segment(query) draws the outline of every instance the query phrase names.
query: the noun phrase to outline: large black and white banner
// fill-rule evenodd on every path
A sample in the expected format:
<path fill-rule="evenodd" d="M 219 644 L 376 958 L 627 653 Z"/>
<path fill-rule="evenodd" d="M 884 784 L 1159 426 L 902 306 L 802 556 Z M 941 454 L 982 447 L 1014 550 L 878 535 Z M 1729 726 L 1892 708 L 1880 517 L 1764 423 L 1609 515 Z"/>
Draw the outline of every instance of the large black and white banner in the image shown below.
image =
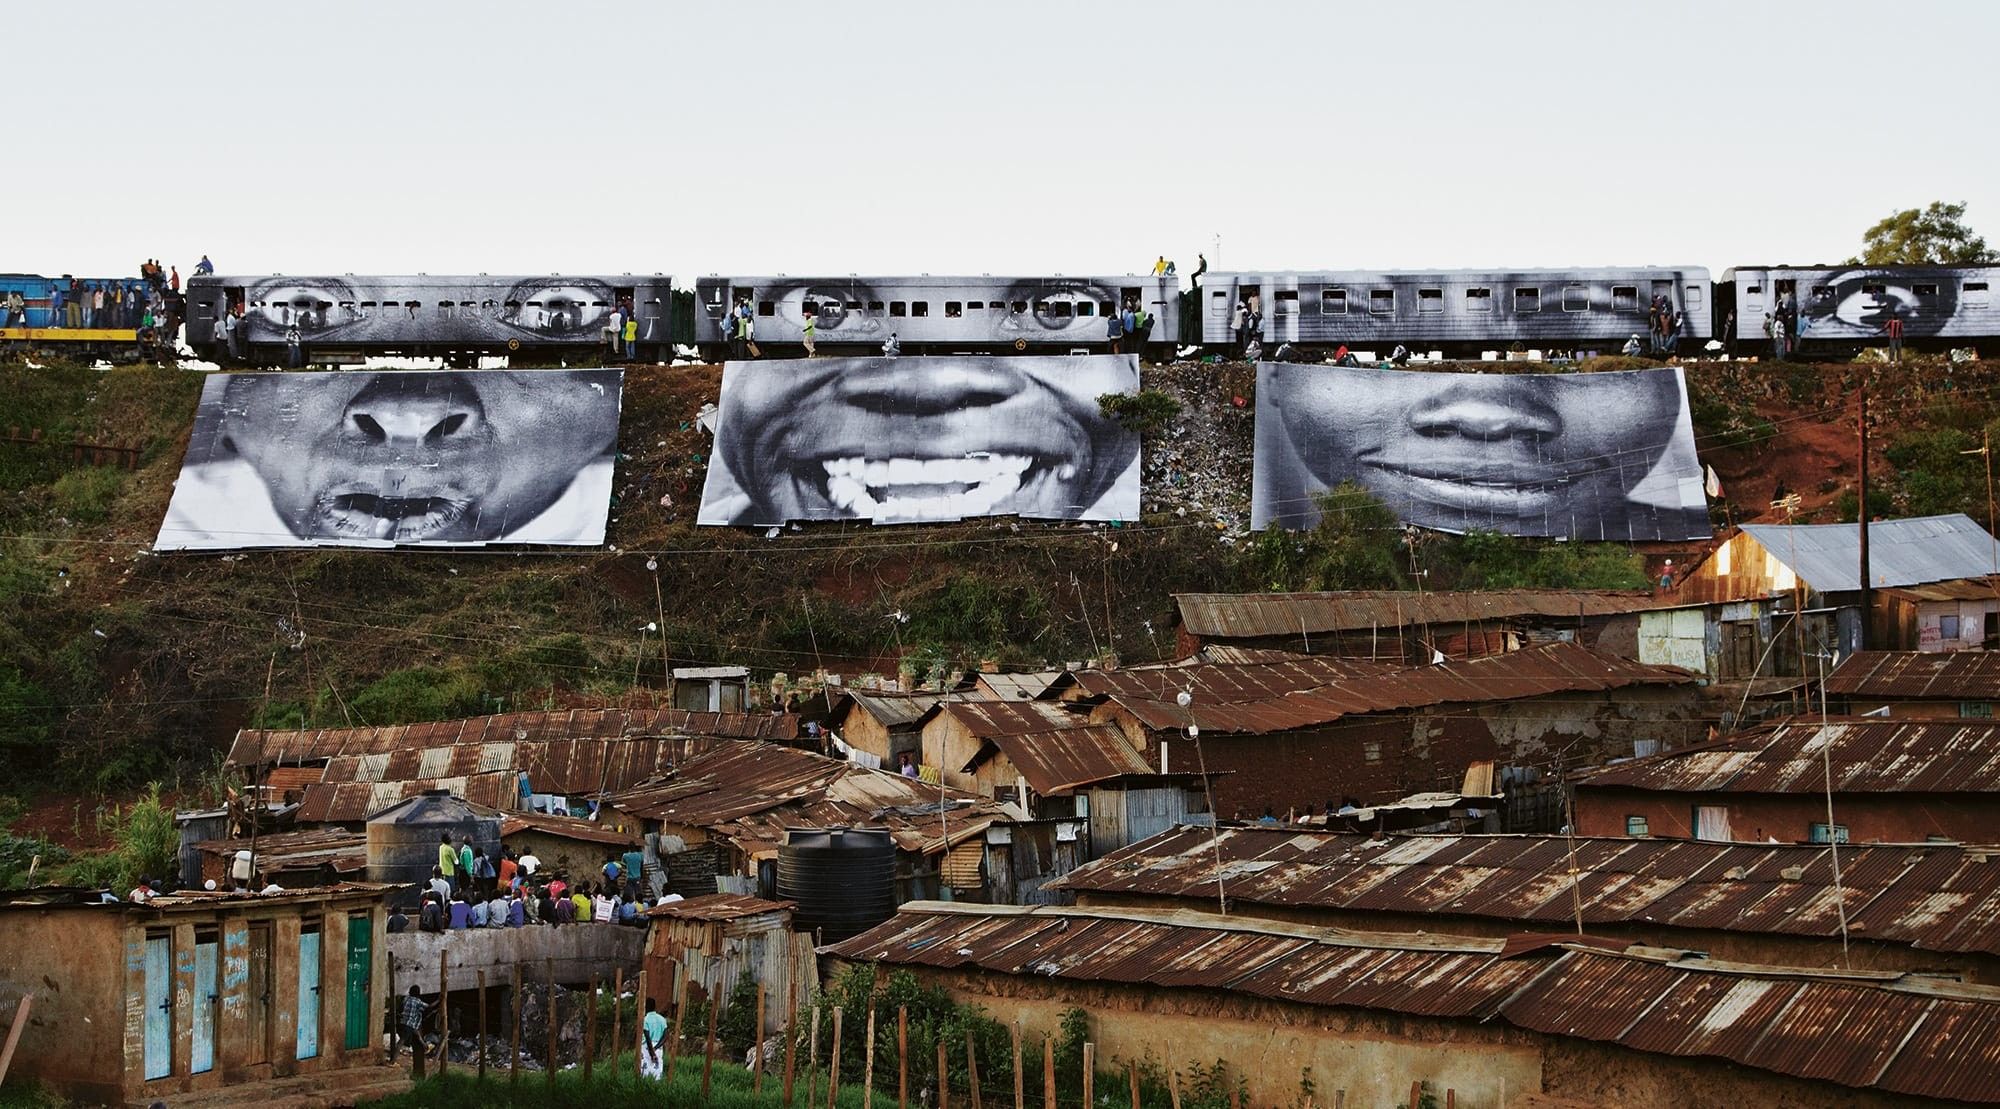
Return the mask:
<path fill-rule="evenodd" d="M 623 381 L 620 370 L 215 374 L 206 381 L 185 460 L 155 547 L 161 550 L 307 546 L 476 545 L 489 543 L 602 544 L 610 496 Z"/>
<path fill-rule="evenodd" d="M 884 523 L 939 521 L 991 515 L 1084 520 L 1135 519 L 1139 512 L 1139 445 L 1137 435 L 1100 411 L 1099 395 L 1138 391 L 1136 356 L 859 358 L 729 363 L 725 366 L 714 452 L 697 521 L 714 525 L 772 525 L 794 520 L 864 519 Z"/>
<path fill-rule="evenodd" d="M 1410 524 L 1451 532 L 1482 530 L 1514 535 L 1624 541 L 1689 539 L 1711 535 L 1684 384 L 1679 368 L 1580 374 L 1479 374 L 1260 363 L 1258 370 L 1252 526 L 1312 527 L 1321 517 L 1317 496 L 1347 480 L 1363 486 Z"/>

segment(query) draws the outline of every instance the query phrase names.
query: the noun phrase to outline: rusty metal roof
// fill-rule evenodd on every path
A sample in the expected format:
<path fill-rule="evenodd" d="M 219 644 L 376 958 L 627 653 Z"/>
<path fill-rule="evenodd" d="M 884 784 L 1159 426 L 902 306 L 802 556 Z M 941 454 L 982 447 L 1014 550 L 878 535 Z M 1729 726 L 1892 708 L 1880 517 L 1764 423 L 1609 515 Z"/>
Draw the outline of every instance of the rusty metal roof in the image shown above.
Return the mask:
<path fill-rule="evenodd" d="M 930 715 L 947 714 L 965 726 L 973 736 L 983 738 L 1003 734 L 1023 734 L 1083 726 L 1087 722 L 1083 713 L 1056 702 L 1039 700 L 1015 701 L 946 699 L 939 702 Z"/>
<path fill-rule="evenodd" d="M 1884 588 L 1878 591 L 1883 595 L 1914 602 L 1991 601 L 2000 599 L 2000 577 L 1990 575 L 1982 577 L 1963 578 L 1904 587 Z"/>
<path fill-rule="evenodd" d="M 1896 1094 L 2000 1103 L 2000 988 L 1949 983 L 1915 974 L 1822 971 L 1716 963 L 1677 951 L 1637 948 L 1611 953 L 1591 943 L 1539 943 L 1506 949 L 1501 941 L 1359 933 L 1181 911 L 1022 908 L 918 902 L 904 905 L 891 921 L 823 951 L 848 959 L 1099 984 L 1197 988 L 1266 999 L 1458 1020 L 1496 1020 L 1544 1034 L 1618 1043 L 1633 1050 L 1680 1057 L 1719 1056 L 1766 1072 Z"/>
<path fill-rule="evenodd" d="M 848 705 L 865 712 L 885 727 L 893 730 L 914 725 L 941 699 L 941 695 L 934 693 L 900 694 L 852 690 L 842 694 Z M 836 718 L 845 718 L 846 707 L 835 712 Z"/>
<path fill-rule="evenodd" d="M 1041 696 L 1051 683 L 1064 672 L 1056 670 L 1044 670 L 1020 673 L 978 673 L 974 682 L 991 700 L 1029 700 Z"/>
<path fill-rule="evenodd" d="M 1533 617 L 1569 621 L 1635 612 L 1658 607 L 1658 598 L 1645 591 L 1512 590 L 1444 592 L 1388 591 L 1348 591 L 1248 594 L 1175 593 L 1181 624 L 1192 635 L 1204 638 L 1266 638 L 1405 627 L 1422 624 L 1459 624 Z"/>
<path fill-rule="evenodd" d="M 524 811 L 507 812 L 501 821 L 500 833 L 503 838 L 529 832 L 587 842 L 610 845 L 631 846 L 641 842 L 637 834 L 622 832 L 591 820 L 575 817 Z"/>
<path fill-rule="evenodd" d="M 1363 835 L 1253 825 L 1224 827 L 1212 836 L 1206 826 L 1183 825 L 1093 861 L 1056 880 L 1050 887 L 1098 894 L 1183 898 L 1193 905 L 1214 904 L 1218 866 L 1232 904 L 1364 912 L 1446 915 L 1508 921 L 1525 928 L 1573 923 L 1568 841 L 1556 836 L 1409 836 L 1375 840 Z M 1671 840 L 1578 838 L 1574 843 L 1585 926 L 1629 924 L 1808 937 L 1836 937 L 1839 928 L 1827 848 L 1801 845 L 1741 845 Z M 2000 954 L 2000 848 L 1927 844 L 1847 846 L 1840 853 L 1850 929 L 1869 940 L 1927 950 Z"/>
<path fill-rule="evenodd" d="M 788 912 L 796 907 L 796 902 L 768 900 L 749 895 L 717 893 L 666 903 L 642 910 L 640 915 L 648 917 L 700 921 L 725 921 L 772 913 Z"/>
<path fill-rule="evenodd" d="M 1218 663 L 1195 660 L 1114 670 L 1067 671 L 1051 682 L 1047 696 L 1059 696 L 1073 690 L 1078 696 L 1092 698 L 1120 695 L 1170 701 L 1183 689 L 1200 701 L 1215 703 L 1271 700 L 1286 693 L 1307 690 L 1347 680 L 1384 675 L 1409 669 L 1403 662 L 1385 663 L 1325 656 L 1285 655 L 1248 663 Z"/>
<path fill-rule="evenodd" d="M 888 827 L 900 850 L 929 854 L 945 848 L 944 835 L 954 843 L 1008 818 L 997 802 L 961 791 L 934 787 L 899 775 L 775 744 L 743 742 L 718 747 L 684 762 L 666 776 L 610 797 L 607 801 L 622 813 L 667 824 L 703 828 L 752 854 L 782 844 L 786 828 L 853 826 Z M 948 801 L 952 807 L 940 818 L 940 801 Z"/>
<path fill-rule="evenodd" d="M 407 748 L 426 748 L 497 742 L 538 742 L 690 736 L 777 740 L 797 738 L 799 725 L 797 715 L 695 712 L 673 709 L 581 709 L 567 711 L 510 713 L 431 723 L 334 729 L 278 730 L 245 729 L 237 733 L 226 762 L 233 767 L 316 761 L 347 755 L 385 754 Z"/>
<path fill-rule="evenodd" d="M 339 873 L 363 872 L 366 867 L 366 838 L 364 834 L 340 829 L 308 829 L 260 836 L 254 841 L 247 837 L 204 841 L 193 844 L 200 854 L 229 858 L 240 850 L 254 850 L 261 869 L 270 872 L 326 866 Z"/>
<path fill-rule="evenodd" d="M 1088 784 L 1133 776 L 1156 777 L 1157 771 L 1125 739 L 1123 733 L 1112 725 L 1093 725 L 1024 733 L 997 733 L 984 737 L 993 748 L 1005 754 L 1035 793 L 1045 796 L 1061 795 Z"/>
<path fill-rule="evenodd" d="M 1346 716 L 1455 703 L 1506 701 L 1560 693 L 1606 691 L 1636 685 L 1677 685 L 1694 683 L 1695 676 L 1679 668 L 1647 665 L 1560 642 L 1494 656 L 1357 677 L 1314 688 L 1283 693 L 1265 700 L 1210 703 L 1197 696 L 1188 710 L 1181 709 L 1174 700 L 1113 693 L 1107 700 L 1153 730 L 1178 730 L 1191 722 L 1212 733 L 1262 734 L 1331 723 Z"/>
<path fill-rule="evenodd" d="M 1846 657 L 1826 679 L 1825 686 L 1828 693 L 1841 696 L 1982 701 L 2000 700 L 2000 652 L 1974 651 L 1943 652 L 1887 651 L 1860 651 Z"/>
<path fill-rule="evenodd" d="M 1973 719 L 1923 720 L 1872 718 L 1834 718 L 1828 721 L 1797 719 L 1736 733 L 1714 742 L 1584 772 L 1578 779 L 1578 789 L 1617 788 L 1657 791 L 1786 794 L 1824 792 L 1829 768 L 1833 792 L 2000 793 L 2000 722 Z"/>
<path fill-rule="evenodd" d="M 295 818 L 302 823 L 356 823 L 401 801 L 433 789 L 442 789 L 463 800 L 495 810 L 512 807 L 518 799 L 515 772 L 503 771 L 441 778 L 424 778 L 379 782 L 331 782 L 306 787 Z"/>

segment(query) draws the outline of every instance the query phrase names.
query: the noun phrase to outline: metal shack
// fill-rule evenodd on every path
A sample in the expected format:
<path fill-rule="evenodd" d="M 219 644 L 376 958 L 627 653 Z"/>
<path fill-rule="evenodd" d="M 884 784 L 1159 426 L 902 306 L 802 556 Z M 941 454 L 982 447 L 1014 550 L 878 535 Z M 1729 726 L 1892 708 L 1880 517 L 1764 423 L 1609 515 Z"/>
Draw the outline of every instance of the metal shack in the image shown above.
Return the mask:
<path fill-rule="evenodd" d="M 36 1078 L 76 1099 L 136 1104 L 194 1090 L 371 1065 L 381 1058 L 384 1002 L 382 886 L 345 884 L 269 895 L 188 893 L 156 897 L 148 903 L 100 902 L 96 891 L 41 889 L 0 894 L 0 1004 L 11 1014 L 24 994 L 33 998 L 9 1076 Z"/>
<path fill-rule="evenodd" d="M 767 900 L 744 895 L 716 894 L 662 904 L 643 913 L 650 921 L 645 959 L 649 995 L 665 1008 L 701 996 L 728 998 L 737 980 L 746 973 L 765 989 L 766 1035 L 784 1024 L 788 1012 L 817 989 L 817 963 L 811 935 L 791 932 L 792 902 Z"/>

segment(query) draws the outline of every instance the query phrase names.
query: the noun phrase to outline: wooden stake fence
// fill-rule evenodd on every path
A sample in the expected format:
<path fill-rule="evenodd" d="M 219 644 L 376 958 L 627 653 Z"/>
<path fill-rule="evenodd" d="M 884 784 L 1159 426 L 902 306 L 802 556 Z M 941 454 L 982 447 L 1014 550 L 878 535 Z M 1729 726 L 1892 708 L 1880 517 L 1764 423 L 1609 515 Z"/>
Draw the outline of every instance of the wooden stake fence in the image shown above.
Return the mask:
<path fill-rule="evenodd" d="M 1011 1037 L 1014 1098 L 1015 1109 L 1025 1109 L 1025 1094 L 1022 1052 L 1022 1029 L 1017 1021 L 1010 1028 Z"/>
<path fill-rule="evenodd" d="M 968 1070 L 968 1085 L 972 1109 L 983 1109 L 978 1071 L 976 1041 L 973 1030 L 968 1027 L 965 1032 Z"/>
<path fill-rule="evenodd" d="M 443 1076 L 448 1070 L 449 1036 L 448 986 L 447 973 L 447 954 L 441 951 L 439 955 L 439 1011 L 441 1036 L 440 1040 L 438 1073 Z"/>
<path fill-rule="evenodd" d="M 757 987 L 755 1020 L 753 1041 L 752 1060 L 753 1093 L 760 1093 L 763 1077 L 763 1045 L 766 1040 L 765 1025 L 765 984 L 760 980 Z"/>
<path fill-rule="evenodd" d="M 842 1044 L 843 1008 L 836 1005 L 833 1009 L 832 1038 L 830 1049 L 830 1062 L 827 1104 L 828 1109 L 835 1109 L 840 1077 L 840 1059 Z"/>
<path fill-rule="evenodd" d="M 593 973 L 589 982 L 589 992 L 586 999 L 587 1011 L 585 1017 L 585 1038 L 582 1064 L 583 1076 L 587 1084 L 593 1070 L 595 1050 L 599 986 L 600 978 Z"/>
<path fill-rule="evenodd" d="M 548 1087 L 553 1088 L 557 1068 L 557 1003 L 553 963 L 553 958 L 549 957 L 546 963 L 547 992 L 546 1009 L 547 1037 L 547 1048 L 545 1072 L 545 1082 Z"/>
<path fill-rule="evenodd" d="M 477 973 L 478 1035 L 478 1077 L 483 1081 L 487 1074 L 488 1063 L 487 1050 L 486 974 L 483 967 Z"/>
<path fill-rule="evenodd" d="M 898 1062 L 899 1068 L 898 1109 L 907 1109 L 908 1101 L 908 1077 L 907 1006 L 898 1006 Z"/>
<path fill-rule="evenodd" d="M 863 1109 L 872 1109 L 872 1087 L 875 1047 L 876 1008 L 871 997 L 866 1028 L 866 1040 L 864 1052 Z"/>
<path fill-rule="evenodd" d="M 1093 1089 L 1094 1081 L 1095 1044 L 1086 1041 L 1083 1046 L 1082 1069 L 1082 1098 L 1084 1109 L 1091 1109 L 1094 1105 Z"/>
<path fill-rule="evenodd" d="M 948 1109 L 949 1095 L 947 1047 L 941 1037 L 937 1043 L 937 1072 L 938 1094 L 938 1109 Z"/>
<path fill-rule="evenodd" d="M 702 1096 L 704 1104 L 708 1102 L 710 1094 L 712 1072 L 717 1035 L 718 1012 L 720 1005 L 720 972 L 718 968 L 716 982 L 710 987 L 708 1002 L 708 1023 L 704 1048 L 704 1062 L 702 1076 Z"/>
<path fill-rule="evenodd" d="M 1052 1035 L 1045 1033 L 1044 1040 L 1044 1109 L 1057 1109 L 1057 1088 Z"/>
<path fill-rule="evenodd" d="M 519 1075 L 520 1044 L 523 1020 L 522 1006 L 523 996 L 521 966 L 517 961 L 513 967 L 513 986 L 511 1011 L 512 1021 L 512 1030 L 509 1079 L 511 1085 L 518 1085 Z"/>

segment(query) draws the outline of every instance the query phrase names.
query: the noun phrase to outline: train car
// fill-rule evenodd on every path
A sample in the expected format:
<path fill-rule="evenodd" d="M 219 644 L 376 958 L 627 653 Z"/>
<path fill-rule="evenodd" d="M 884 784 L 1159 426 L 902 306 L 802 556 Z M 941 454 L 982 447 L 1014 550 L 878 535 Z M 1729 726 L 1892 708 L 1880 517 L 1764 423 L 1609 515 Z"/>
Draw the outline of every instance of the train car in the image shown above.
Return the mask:
<path fill-rule="evenodd" d="M 1154 317 L 1146 353 L 1168 353 L 1177 336 L 1180 316 L 1178 279 L 1171 276 L 853 276 L 829 278 L 776 276 L 709 276 L 696 281 L 695 336 L 705 357 L 718 360 L 729 351 L 726 322 L 734 306 L 747 303 L 754 319 L 754 341 L 765 356 L 797 357 L 803 353 L 805 319 L 810 315 L 816 322 L 816 349 L 823 354 L 877 354 L 892 333 L 905 354 L 1108 351 L 1107 315 L 1138 305 Z M 1126 339 L 1121 348 L 1130 354 L 1137 349 Z"/>
<path fill-rule="evenodd" d="M 1790 334 L 1801 344 L 1795 359 L 1849 358 L 1865 347 L 1887 345 L 1887 325 L 1892 318 L 1902 320 L 1905 343 L 1915 349 L 1940 350 L 2000 339 L 2000 304 L 1993 300 L 1991 286 L 2000 275 L 2000 266 L 1738 266 L 1725 271 L 1718 291 L 1734 313 L 1718 331 L 1739 355 L 1768 353 L 1770 340 L 1763 327 L 1767 316 L 1783 315 Z"/>
<path fill-rule="evenodd" d="M 1209 273 L 1200 286 L 1202 343 L 1225 348 L 1235 343 L 1235 309 L 1246 302 L 1263 317 L 1259 337 L 1267 357 L 1283 344 L 1317 356 L 1343 347 L 1385 356 L 1399 343 L 1421 354 L 1437 350 L 1449 357 L 1477 357 L 1514 348 L 1615 354 L 1634 333 L 1646 335 L 1652 299 L 1661 295 L 1684 316 L 1679 350 L 1694 354 L 1712 335 L 1710 274 L 1703 266 L 1518 270 L 1346 271 Z"/>
<path fill-rule="evenodd" d="M 101 290 L 120 290 L 124 295 L 103 310 L 69 312 L 69 279 L 32 274 L 0 274 L 0 351 L 16 354 L 38 353 L 79 359 L 129 361 L 160 352 L 142 348 L 140 329 L 147 297 L 145 284 L 140 278 L 84 278 L 81 283 L 86 295 Z M 7 308 L 13 293 L 21 294 L 23 306 L 18 315 Z"/>
<path fill-rule="evenodd" d="M 671 356 L 673 296 L 669 278 L 663 275 L 418 276 L 292 275 L 195 277 L 188 285 L 187 343 L 203 358 L 227 364 L 282 366 L 290 356 L 288 334 L 297 331 L 303 360 L 311 364 L 356 364 L 375 356 L 440 357 L 453 366 L 475 366 L 481 356 L 501 356 L 525 362 L 548 359 L 627 361 L 605 344 L 614 311 L 635 312 L 638 325 L 636 361 L 665 360 Z M 239 318 L 232 342 L 220 322 L 225 311 Z"/>

